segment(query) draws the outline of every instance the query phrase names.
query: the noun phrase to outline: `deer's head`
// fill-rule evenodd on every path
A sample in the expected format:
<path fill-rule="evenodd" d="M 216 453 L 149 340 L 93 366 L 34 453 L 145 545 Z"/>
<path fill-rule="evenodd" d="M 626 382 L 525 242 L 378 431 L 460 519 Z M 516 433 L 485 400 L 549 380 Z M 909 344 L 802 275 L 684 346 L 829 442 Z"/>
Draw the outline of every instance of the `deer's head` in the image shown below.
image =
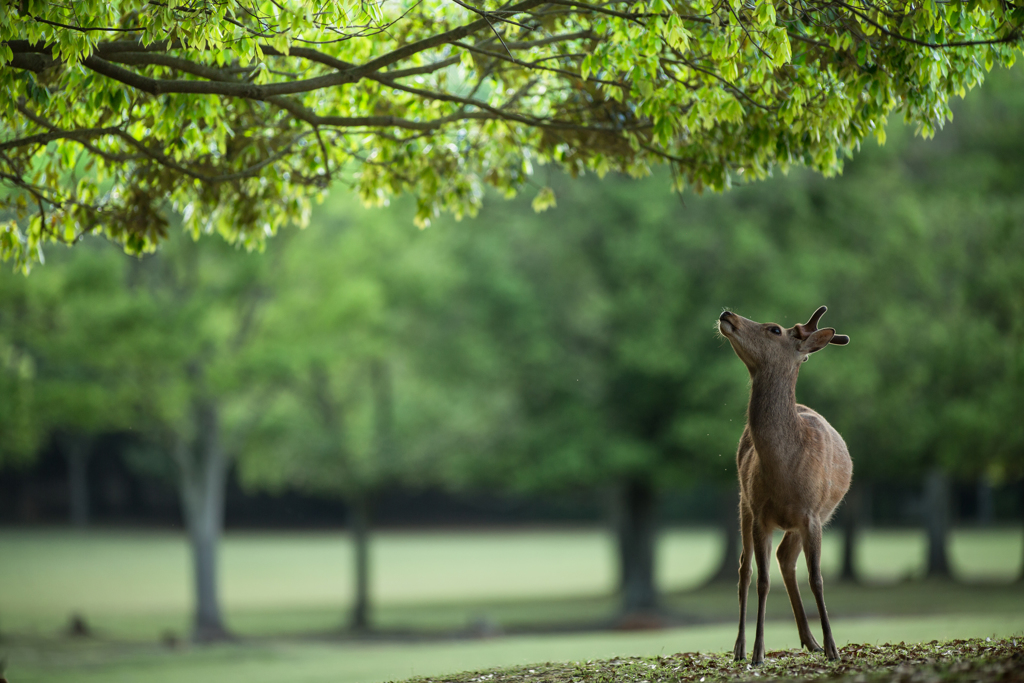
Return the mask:
<path fill-rule="evenodd" d="M 728 311 L 723 312 L 719 318 L 718 327 L 720 333 L 728 339 L 735 352 L 753 374 L 758 369 L 795 369 L 813 353 L 830 344 L 844 345 L 850 342 L 849 336 L 837 334 L 834 328 L 818 329 L 817 323 L 828 308 L 821 306 L 806 324 L 797 324 L 790 328 L 785 328 L 775 323 L 759 323 Z"/>

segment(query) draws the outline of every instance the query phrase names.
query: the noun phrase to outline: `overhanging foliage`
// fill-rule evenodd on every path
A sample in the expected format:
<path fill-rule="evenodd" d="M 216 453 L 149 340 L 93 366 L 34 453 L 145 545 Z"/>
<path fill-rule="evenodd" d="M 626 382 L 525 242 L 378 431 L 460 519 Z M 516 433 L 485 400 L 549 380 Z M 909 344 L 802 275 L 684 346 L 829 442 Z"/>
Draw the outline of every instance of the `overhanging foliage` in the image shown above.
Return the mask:
<path fill-rule="evenodd" d="M 310 200 L 337 179 L 355 185 L 366 202 L 380 203 L 405 190 L 419 196 L 418 220 L 425 223 L 440 210 L 474 213 L 486 182 L 511 195 L 527 185 L 535 163 L 554 163 L 572 173 L 616 169 L 639 175 L 657 161 L 671 164 L 678 187 L 723 189 L 736 174 L 761 179 L 775 166 L 807 165 L 831 174 L 866 135 L 881 136 L 888 113 L 899 109 L 927 135 L 948 116 L 948 99 L 978 84 L 993 63 L 1011 64 L 1020 48 L 1024 7 L 1000 0 L 937 2 L 933 0 L 616 0 L 592 4 L 574 1 L 350 0 L 188 1 L 100 0 L 66 3 L 25 0 L 0 5 L 0 181 L 0 256 L 24 266 L 41 257 L 46 240 L 70 243 L 99 230 L 134 253 L 152 249 L 166 234 L 168 212 L 179 212 L 193 233 L 216 231 L 253 247 L 288 221 L 305 221 Z M 538 195 L 537 209 L 554 200 L 545 187 Z"/>

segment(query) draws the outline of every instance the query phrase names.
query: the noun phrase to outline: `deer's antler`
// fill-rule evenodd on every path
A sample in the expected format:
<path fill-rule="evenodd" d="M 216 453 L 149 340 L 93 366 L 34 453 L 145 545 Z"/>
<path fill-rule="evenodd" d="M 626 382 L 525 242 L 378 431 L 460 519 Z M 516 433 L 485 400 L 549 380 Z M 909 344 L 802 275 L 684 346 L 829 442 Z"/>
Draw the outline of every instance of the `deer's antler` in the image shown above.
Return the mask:
<path fill-rule="evenodd" d="M 798 324 L 794 326 L 800 338 L 805 339 L 808 337 L 818 329 L 817 324 L 820 319 L 827 310 L 827 306 L 820 306 L 815 312 L 806 324 Z"/>
<path fill-rule="evenodd" d="M 818 330 L 818 322 L 827 310 L 827 306 L 821 306 L 815 312 L 806 324 L 796 324 L 795 328 L 800 339 L 805 339 Z M 844 345 L 849 343 L 850 337 L 846 335 L 835 334 L 830 342 L 831 344 Z"/>

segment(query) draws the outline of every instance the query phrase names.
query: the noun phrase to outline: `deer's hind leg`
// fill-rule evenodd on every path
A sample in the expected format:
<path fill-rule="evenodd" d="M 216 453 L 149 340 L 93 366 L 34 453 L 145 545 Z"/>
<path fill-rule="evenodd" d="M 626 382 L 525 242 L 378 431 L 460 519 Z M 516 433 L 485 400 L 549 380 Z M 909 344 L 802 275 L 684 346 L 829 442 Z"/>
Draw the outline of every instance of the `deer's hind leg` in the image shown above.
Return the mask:
<path fill-rule="evenodd" d="M 741 661 L 745 659 L 745 626 L 747 602 L 752 572 L 753 539 L 752 532 L 753 516 L 748 506 L 741 499 L 740 506 L 740 522 L 742 541 L 742 549 L 739 570 L 738 595 L 739 599 L 739 619 L 738 636 L 734 648 L 734 661 Z"/>
<path fill-rule="evenodd" d="M 792 607 L 802 645 L 812 652 L 819 652 L 823 650 L 810 631 L 806 614 L 802 602 L 796 576 L 796 563 L 803 543 L 799 532 L 790 530 L 786 532 L 782 541 L 778 547 L 776 555 L 784 582 Z"/>
<path fill-rule="evenodd" d="M 835 661 L 839 658 L 838 650 L 832 633 L 823 595 L 823 584 L 820 569 L 821 545 L 822 528 L 819 519 L 812 518 L 803 531 L 804 551 L 806 558 L 809 575 L 809 582 L 817 604 L 822 626 L 824 645 L 824 649 L 827 659 Z"/>

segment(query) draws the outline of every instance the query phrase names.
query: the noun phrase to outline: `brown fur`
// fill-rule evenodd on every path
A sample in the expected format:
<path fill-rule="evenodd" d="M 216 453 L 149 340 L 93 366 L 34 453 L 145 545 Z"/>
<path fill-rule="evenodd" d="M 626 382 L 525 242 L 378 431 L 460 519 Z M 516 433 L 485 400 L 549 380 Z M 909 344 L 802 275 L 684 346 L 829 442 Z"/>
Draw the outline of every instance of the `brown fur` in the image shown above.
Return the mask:
<path fill-rule="evenodd" d="M 817 322 L 826 309 L 821 306 L 808 323 L 787 329 L 773 323 L 758 323 L 727 311 L 720 316 L 719 329 L 751 373 L 751 390 L 746 425 L 738 446 L 737 465 L 740 488 L 740 516 L 743 547 L 739 572 L 739 629 L 733 657 L 738 661 L 745 659 L 745 623 L 747 594 L 752 573 L 751 556 L 758 567 L 758 617 L 751 663 L 756 665 L 764 662 L 764 626 L 766 601 L 769 590 L 769 560 L 773 531 L 777 528 L 786 532 L 776 552 L 803 645 L 813 652 L 823 651 L 810 631 L 795 576 L 797 558 L 801 550 L 805 552 L 811 587 L 822 623 L 825 655 L 831 660 L 839 658 L 825 607 L 820 569 L 821 531 L 848 490 L 852 475 L 852 461 L 841 435 L 816 411 L 795 402 L 795 389 L 800 365 L 812 353 L 830 344 L 847 344 L 850 339 L 831 328 L 817 330 Z"/>

